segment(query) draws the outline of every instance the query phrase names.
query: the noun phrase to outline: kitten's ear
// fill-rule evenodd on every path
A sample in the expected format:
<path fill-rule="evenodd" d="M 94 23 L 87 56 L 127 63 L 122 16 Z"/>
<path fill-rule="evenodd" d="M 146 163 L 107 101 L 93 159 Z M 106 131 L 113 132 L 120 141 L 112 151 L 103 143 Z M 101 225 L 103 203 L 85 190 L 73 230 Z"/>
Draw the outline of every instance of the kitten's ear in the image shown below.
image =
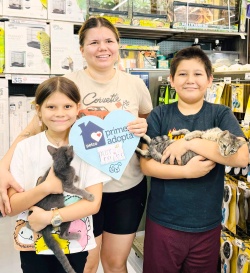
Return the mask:
<path fill-rule="evenodd" d="M 56 153 L 57 150 L 58 149 L 52 146 L 48 145 L 47 148 L 48 152 L 52 155 Z"/>

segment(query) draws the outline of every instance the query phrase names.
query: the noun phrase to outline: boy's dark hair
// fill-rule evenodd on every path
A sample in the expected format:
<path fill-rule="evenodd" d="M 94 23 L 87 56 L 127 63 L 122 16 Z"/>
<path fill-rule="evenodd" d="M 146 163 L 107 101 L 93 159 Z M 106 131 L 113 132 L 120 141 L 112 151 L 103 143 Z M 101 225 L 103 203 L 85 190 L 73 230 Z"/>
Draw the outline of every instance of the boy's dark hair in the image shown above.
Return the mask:
<path fill-rule="evenodd" d="M 197 47 L 193 46 L 190 46 L 192 47 L 185 48 L 177 52 L 172 61 L 171 60 L 170 71 L 170 75 L 174 78 L 176 71 L 181 61 L 186 60 L 195 59 L 199 59 L 202 64 L 203 62 L 208 79 L 212 74 L 212 65 L 210 60 L 206 54 L 203 50 Z"/>
<path fill-rule="evenodd" d="M 91 17 L 86 21 L 84 22 L 79 31 L 79 42 L 80 46 L 82 46 L 84 45 L 84 41 L 86 36 L 86 32 L 90 29 L 100 27 L 105 27 L 111 30 L 114 34 L 118 43 L 119 43 L 120 37 L 119 33 L 117 29 L 110 21 L 103 17 Z"/>
<path fill-rule="evenodd" d="M 43 82 L 37 87 L 35 95 L 35 103 L 41 106 L 46 99 L 52 94 L 55 92 L 59 92 L 65 95 L 70 99 L 76 103 L 79 103 L 81 99 L 80 93 L 78 88 L 74 82 L 64 77 L 58 76 L 47 79 Z"/>

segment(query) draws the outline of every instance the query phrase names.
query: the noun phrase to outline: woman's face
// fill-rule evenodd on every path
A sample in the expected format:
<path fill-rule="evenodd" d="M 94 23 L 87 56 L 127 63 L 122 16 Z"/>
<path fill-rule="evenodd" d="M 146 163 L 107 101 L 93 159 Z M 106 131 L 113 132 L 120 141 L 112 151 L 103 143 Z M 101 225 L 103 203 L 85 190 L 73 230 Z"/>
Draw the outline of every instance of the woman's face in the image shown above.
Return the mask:
<path fill-rule="evenodd" d="M 105 27 L 97 27 L 88 30 L 85 37 L 84 44 L 80 49 L 89 67 L 93 68 L 91 69 L 102 70 L 113 69 L 114 64 L 118 60 L 119 52 L 119 44 L 116 39 L 115 34 L 109 29 Z"/>

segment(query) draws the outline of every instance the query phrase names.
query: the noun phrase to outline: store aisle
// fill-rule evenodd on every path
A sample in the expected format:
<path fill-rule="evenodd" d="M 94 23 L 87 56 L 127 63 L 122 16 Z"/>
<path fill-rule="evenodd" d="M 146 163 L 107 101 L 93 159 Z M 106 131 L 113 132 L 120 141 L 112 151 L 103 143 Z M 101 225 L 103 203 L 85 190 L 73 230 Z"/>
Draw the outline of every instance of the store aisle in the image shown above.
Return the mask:
<path fill-rule="evenodd" d="M 13 238 L 12 236 L 15 224 L 15 221 L 16 217 L 6 217 L 4 218 L 0 218 L 0 272 L 3 273 L 22 273 L 22 270 L 20 269 L 19 254 L 14 248 L 13 245 Z M 128 272 L 131 273 L 140 273 L 140 270 L 139 272 L 134 270 L 132 266 L 128 262 Z M 103 271 L 101 265 L 100 265 L 98 269 L 97 273 L 103 273 Z M 134 254 L 131 249 L 131 255 L 134 259 Z"/>

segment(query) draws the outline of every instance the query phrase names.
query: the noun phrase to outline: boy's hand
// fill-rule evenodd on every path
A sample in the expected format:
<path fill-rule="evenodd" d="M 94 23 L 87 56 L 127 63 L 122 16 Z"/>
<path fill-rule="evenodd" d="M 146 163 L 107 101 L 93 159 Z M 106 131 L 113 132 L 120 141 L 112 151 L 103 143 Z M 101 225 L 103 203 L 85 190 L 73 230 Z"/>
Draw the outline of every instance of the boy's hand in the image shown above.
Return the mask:
<path fill-rule="evenodd" d="M 130 132 L 139 137 L 140 137 L 144 136 L 147 130 L 148 125 L 146 119 L 144 118 L 138 118 L 133 121 L 128 123 L 128 127 L 127 127 L 129 131 Z"/>
<path fill-rule="evenodd" d="M 7 189 L 11 187 L 15 189 L 18 192 L 23 192 L 23 190 L 21 187 L 15 180 L 11 174 L 8 170 L 2 168 L 0 171 L 0 210 L 2 214 L 2 216 L 6 216 L 6 212 L 10 213 L 11 211 L 11 209 L 8 195 L 7 194 Z"/>
<path fill-rule="evenodd" d="M 185 178 L 196 178 L 205 176 L 207 174 L 215 167 L 216 163 L 203 157 L 203 156 L 198 155 L 194 157 L 183 167 L 185 168 L 184 175 L 185 173 Z"/>
<path fill-rule="evenodd" d="M 188 150 L 187 146 L 188 142 L 184 139 L 180 139 L 175 141 L 168 146 L 163 153 L 161 161 L 161 163 L 164 163 L 167 158 L 169 158 L 169 163 L 170 165 L 174 165 L 175 158 L 178 163 L 178 165 L 181 165 L 181 158 Z"/>

